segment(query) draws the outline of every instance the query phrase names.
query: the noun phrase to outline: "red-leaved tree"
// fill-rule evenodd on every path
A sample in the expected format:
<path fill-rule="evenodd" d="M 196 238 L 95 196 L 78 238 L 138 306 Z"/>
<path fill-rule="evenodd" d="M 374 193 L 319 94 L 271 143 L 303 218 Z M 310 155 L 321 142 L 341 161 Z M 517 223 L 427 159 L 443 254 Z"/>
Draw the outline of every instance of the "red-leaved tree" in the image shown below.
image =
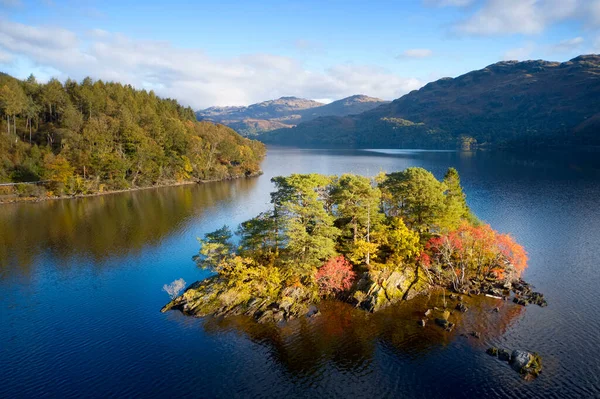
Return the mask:
<path fill-rule="evenodd" d="M 465 282 L 465 278 L 473 276 L 482 277 L 492 274 L 501 279 L 512 279 L 519 276 L 527 266 L 527 256 L 523 247 L 518 244 L 508 235 L 496 232 L 488 225 L 472 226 L 466 223 L 455 230 L 441 236 L 431 238 L 425 247 L 435 260 L 443 267 L 450 270 L 450 276 L 455 289 L 460 288 Z"/>
<path fill-rule="evenodd" d="M 326 296 L 339 293 L 347 290 L 351 287 L 356 275 L 352 268 L 351 263 L 342 255 L 340 255 L 327 261 L 324 265 L 319 268 L 316 274 L 316 279 L 319 286 L 320 295 Z"/>

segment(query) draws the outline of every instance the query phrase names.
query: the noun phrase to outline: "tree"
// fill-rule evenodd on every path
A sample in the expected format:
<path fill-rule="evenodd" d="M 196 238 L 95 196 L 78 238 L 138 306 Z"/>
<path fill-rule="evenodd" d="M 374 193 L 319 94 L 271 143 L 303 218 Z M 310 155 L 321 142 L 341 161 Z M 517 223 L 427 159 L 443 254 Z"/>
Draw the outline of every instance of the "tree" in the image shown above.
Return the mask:
<path fill-rule="evenodd" d="M 275 259 L 283 242 L 280 231 L 277 227 L 277 221 L 272 210 L 260 214 L 256 217 L 242 223 L 236 232 L 240 238 L 240 243 L 239 247 L 242 254 L 251 257 L 256 260 L 261 260 L 266 263 L 272 263 Z"/>
<path fill-rule="evenodd" d="M 212 232 L 205 234 L 203 239 L 197 238 L 201 246 L 199 253 L 199 255 L 194 258 L 199 266 L 203 268 L 216 269 L 222 261 L 233 253 L 233 244 L 231 243 L 232 233 L 228 226 L 223 226 L 223 227 Z"/>
<path fill-rule="evenodd" d="M 432 173 L 421 168 L 413 167 L 401 172 L 387 174 L 385 180 L 381 185 L 383 196 L 384 208 L 389 216 L 397 216 L 402 217 L 408 226 L 422 232 L 436 230 L 443 212 L 445 199 L 444 194 L 444 185 L 435 178 Z"/>
<path fill-rule="evenodd" d="M 467 278 L 471 277 L 482 278 L 492 275 L 498 278 L 506 278 L 511 280 L 519 275 L 527 266 L 527 257 L 523 248 L 515 242 L 510 236 L 497 233 L 488 225 L 483 224 L 476 226 L 464 222 L 459 228 L 446 234 L 431 238 L 426 245 L 426 249 L 432 254 L 432 258 L 445 270 L 450 278 L 455 289 L 459 290 L 464 284 Z"/>
<path fill-rule="evenodd" d="M 338 293 L 350 289 L 356 277 L 356 273 L 352 270 L 352 266 L 348 260 L 342 255 L 330 259 L 318 269 L 315 276 L 321 296 L 327 296 Z"/>
<path fill-rule="evenodd" d="M 26 127 L 29 131 L 29 144 L 33 143 L 32 142 L 32 132 L 33 122 L 38 120 L 39 114 L 41 110 L 40 106 L 35 102 L 31 96 L 29 96 L 23 113 L 27 120 Z"/>
<path fill-rule="evenodd" d="M 290 268 L 295 269 L 304 275 L 309 274 L 311 269 L 321 264 L 323 260 L 328 259 L 335 255 L 335 239 L 339 234 L 339 230 L 333 225 L 334 217 L 326 211 L 322 200 L 331 182 L 331 177 L 315 174 L 293 174 L 288 177 L 274 179 L 278 190 L 272 196 L 277 214 L 276 217 L 284 221 L 286 249 L 286 261 Z"/>
<path fill-rule="evenodd" d="M 55 156 L 49 153 L 45 158 L 44 162 L 44 166 L 46 171 L 46 178 L 49 180 L 66 185 L 68 184 L 69 180 L 73 175 L 74 169 L 69 162 L 64 156 L 60 155 Z"/>
<path fill-rule="evenodd" d="M 443 182 L 445 186 L 444 196 L 445 194 L 444 208 L 439 223 L 441 228 L 447 231 L 455 229 L 459 227 L 463 220 L 469 220 L 473 218 L 466 202 L 466 197 L 460 184 L 460 178 L 458 173 L 455 168 L 449 168 L 445 174 Z"/>
<path fill-rule="evenodd" d="M 2 107 L 3 111 L 7 118 L 8 129 L 7 130 L 10 135 L 10 117 L 12 117 L 14 130 L 13 130 L 15 135 L 17 135 L 16 128 L 16 116 L 22 113 L 26 105 L 26 96 L 23 90 L 16 80 L 10 80 L 0 88 L 0 104 Z"/>
<path fill-rule="evenodd" d="M 379 244 L 382 255 L 380 258 L 386 263 L 396 265 L 401 265 L 417 257 L 421 252 L 422 247 L 420 243 L 420 237 L 418 233 L 408 228 L 400 217 L 392 217 L 374 234 L 376 242 Z"/>

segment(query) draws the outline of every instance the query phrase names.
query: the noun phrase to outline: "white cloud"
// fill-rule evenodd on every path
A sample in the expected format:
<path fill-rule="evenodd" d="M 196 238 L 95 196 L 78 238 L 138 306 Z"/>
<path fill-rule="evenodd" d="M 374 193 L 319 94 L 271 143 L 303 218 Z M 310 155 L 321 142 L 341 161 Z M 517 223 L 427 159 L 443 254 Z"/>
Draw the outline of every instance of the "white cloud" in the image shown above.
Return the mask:
<path fill-rule="evenodd" d="M 13 61 L 14 58 L 13 55 L 0 49 L 0 63 L 8 63 L 12 61 Z"/>
<path fill-rule="evenodd" d="M 472 15 L 455 27 L 458 33 L 469 35 L 476 35 L 533 34 L 541 33 L 548 25 L 565 19 L 574 16 L 581 4 L 578 0 L 489 0 Z"/>
<path fill-rule="evenodd" d="M 575 37 L 575 38 L 563 40 L 556 44 L 550 47 L 552 51 L 562 53 L 574 51 L 580 49 L 584 41 L 583 37 Z"/>
<path fill-rule="evenodd" d="M 593 0 L 589 2 L 587 13 L 589 19 L 592 25 L 596 26 L 600 26 L 600 0 Z"/>
<path fill-rule="evenodd" d="M 522 47 L 511 49 L 505 52 L 503 56 L 503 60 L 517 60 L 521 61 L 529 58 L 535 48 L 535 43 L 531 42 L 526 42 Z"/>
<path fill-rule="evenodd" d="M 131 84 L 135 87 L 153 89 L 160 95 L 176 98 L 184 104 L 199 108 L 215 105 L 235 105 L 248 104 L 285 95 L 294 95 L 307 98 L 341 98 L 360 93 L 387 99 L 396 98 L 423 85 L 418 79 L 400 77 L 386 70 L 371 66 L 347 64 L 333 66 L 323 71 L 307 69 L 298 59 L 271 54 L 249 54 L 227 58 L 210 57 L 201 50 L 176 48 L 169 42 L 134 40 L 125 36 L 100 30 L 91 30 L 81 37 L 61 28 L 28 26 L 0 19 L 0 50 L 13 57 L 29 60 L 40 68 L 50 68 L 60 71 L 60 79 L 68 78 L 81 79 L 88 75 L 97 79 L 112 80 Z"/>
<path fill-rule="evenodd" d="M 426 58 L 432 56 L 433 54 L 432 50 L 428 49 L 420 48 L 421 49 L 418 48 L 414 49 L 408 49 L 404 51 L 403 52 L 399 57 L 400 58 Z"/>

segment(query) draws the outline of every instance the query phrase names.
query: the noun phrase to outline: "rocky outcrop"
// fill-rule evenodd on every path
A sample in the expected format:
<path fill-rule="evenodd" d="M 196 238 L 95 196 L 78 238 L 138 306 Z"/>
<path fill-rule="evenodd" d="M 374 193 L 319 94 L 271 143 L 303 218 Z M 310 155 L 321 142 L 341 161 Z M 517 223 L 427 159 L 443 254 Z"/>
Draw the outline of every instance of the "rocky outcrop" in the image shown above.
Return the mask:
<path fill-rule="evenodd" d="M 205 280 L 197 282 L 188 287 L 184 293 L 174 299 L 162 308 L 161 313 L 172 309 L 176 309 L 187 315 L 198 317 L 211 316 L 221 317 L 243 315 L 254 317 L 259 323 L 278 322 L 295 318 L 303 315 L 314 316 L 318 314 L 318 309 L 312 305 L 314 298 L 314 292 L 301 285 L 283 288 L 275 297 L 266 297 L 254 296 L 242 290 L 231 288 L 218 279 L 217 275 Z"/>
<path fill-rule="evenodd" d="M 424 283 L 414 269 L 409 267 L 402 269 L 386 269 L 379 271 L 375 271 L 365 272 L 362 276 L 357 285 L 353 297 L 356 306 L 361 308 L 370 312 L 375 312 L 384 308 L 403 299 L 409 299 L 420 293 L 425 291 L 426 288 Z"/>
<path fill-rule="evenodd" d="M 492 356 L 497 357 L 501 360 L 508 362 L 513 369 L 521 374 L 525 380 L 530 380 L 536 378 L 542 372 L 542 363 L 541 358 L 537 353 L 533 353 L 518 349 L 512 351 L 512 353 L 504 349 L 499 349 L 495 347 L 487 348 L 487 353 Z"/>
<path fill-rule="evenodd" d="M 534 292 L 529 284 L 522 280 L 520 280 L 513 285 L 513 291 L 515 295 L 513 302 L 523 306 L 527 306 L 529 304 L 534 304 L 543 307 L 547 306 L 548 304 L 543 294 L 538 292 Z"/>

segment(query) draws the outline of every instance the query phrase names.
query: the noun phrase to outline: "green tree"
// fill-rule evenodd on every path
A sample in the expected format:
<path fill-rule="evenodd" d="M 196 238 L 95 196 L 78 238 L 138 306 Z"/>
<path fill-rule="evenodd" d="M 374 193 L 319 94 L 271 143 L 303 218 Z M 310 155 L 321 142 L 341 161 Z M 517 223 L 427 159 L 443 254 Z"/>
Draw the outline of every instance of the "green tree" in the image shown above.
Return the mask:
<path fill-rule="evenodd" d="M 443 182 L 445 186 L 445 193 L 444 209 L 439 222 L 441 228 L 448 231 L 458 228 L 463 220 L 471 218 L 471 213 L 466 201 L 466 196 L 461 188 L 459 174 L 455 168 L 449 168 L 445 174 Z"/>
<path fill-rule="evenodd" d="M 352 239 L 351 246 L 354 247 L 354 254 L 352 260 L 364 259 L 364 262 L 369 266 L 371 255 L 376 247 L 371 244 L 371 232 L 381 221 L 383 215 L 379 211 L 381 200 L 381 192 L 373 183 L 371 179 L 366 177 L 349 174 L 344 174 L 334 182 L 331 192 L 331 197 L 336 208 L 335 214 L 338 216 L 339 225 L 348 227 L 351 231 Z"/>
<path fill-rule="evenodd" d="M 315 268 L 321 265 L 323 261 L 332 257 L 336 254 L 335 247 L 335 240 L 340 231 L 333 225 L 334 217 L 326 211 L 322 200 L 323 194 L 327 192 L 331 181 L 330 177 L 317 174 L 294 174 L 288 177 L 274 179 L 277 188 L 277 192 L 273 195 L 275 207 L 280 209 L 278 217 L 283 217 L 285 221 L 285 234 L 286 262 L 290 268 L 302 275 L 308 275 Z"/>
<path fill-rule="evenodd" d="M 383 196 L 384 207 L 388 215 L 402 217 L 408 226 L 422 232 L 435 230 L 439 228 L 439 222 L 445 207 L 445 199 L 444 194 L 445 186 L 434 177 L 432 173 L 424 169 L 416 167 L 412 167 L 400 172 L 387 174 L 385 179 L 381 185 Z"/>
<path fill-rule="evenodd" d="M 198 238 L 201 248 L 199 252 L 199 256 L 194 257 L 200 267 L 205 268 L 216 269 L 222 261 L 233 253 L 233 244 L 231 243 L 232 233 L 228 226 L 225 225 L 221 228 L 206 234 L 203 239 Z"/>

